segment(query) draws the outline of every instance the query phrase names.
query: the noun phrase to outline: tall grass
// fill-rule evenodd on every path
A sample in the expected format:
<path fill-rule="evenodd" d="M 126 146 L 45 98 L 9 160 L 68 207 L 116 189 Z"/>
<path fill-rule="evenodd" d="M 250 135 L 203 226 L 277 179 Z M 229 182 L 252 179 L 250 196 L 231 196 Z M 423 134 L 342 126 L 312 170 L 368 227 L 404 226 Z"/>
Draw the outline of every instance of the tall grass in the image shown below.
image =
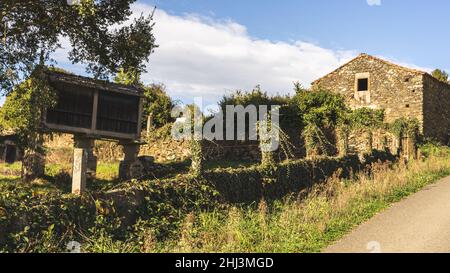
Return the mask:
<path fill-rule="evenodd" d="M 158 247 L 153 247 L 143 251 L 184 252 L 318 252 L 359 224 L 370 218 L 375 214 L 383 209 L 442 177 L 450 175 L 450 152 L 443 155 L 431 156 L 426 160 L 413 161 L 408 164 L 401 163 L 392 167 L 388 165 L 375 165 L 373 171 L 369 174 L 361 174 L 350 180 L 342 180 L 335 177 L 329 179 L 326 183 L 316 187 L 307 193 L 302 193 L 298 196 L 292 196 L 282 201 L 269 204 L 263 201 L 256 205 L 244 207 L 232 206 L 225 210 L 219 210 L 211 212 L 200 212 L 188 215 L 180 232 L 180 236 L 166 242 Z"/>

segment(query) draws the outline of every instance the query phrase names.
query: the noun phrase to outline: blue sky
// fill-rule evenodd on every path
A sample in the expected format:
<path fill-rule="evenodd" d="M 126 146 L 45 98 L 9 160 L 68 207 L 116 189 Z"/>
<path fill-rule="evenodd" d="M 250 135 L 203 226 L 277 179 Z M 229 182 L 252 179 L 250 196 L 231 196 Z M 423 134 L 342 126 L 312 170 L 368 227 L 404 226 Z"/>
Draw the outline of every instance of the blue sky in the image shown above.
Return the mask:
<path fill-rule="evenodd" d="M 450 0 L 290 0 L 277 1 L 273 0 L 138 0 L 132 7 L 134 17 L 152 12 L 154 4 L 158 7 L 155 17 L 155 36 L 159 46 L 148 62 L 148 72 L 141 76 L 146 83 L 164 83 L 168 92 L 174 99 L 189 103 L 196 97 L 202 97 L 205 104 L 213 104 L 236 89 L 249 90 L 258 84 L 270 94 L 292 94 L 293 82 L 299 81 L 305 86 L 363 52 L 395 62 L 402 65 L 429 71 L 435 68 L 450 69 L 450 63 L 450 36 L 446 33 L 450 23 L 447 13 L 450 9 Z M 83 66 L 70 64 L 67 60 L 67 53 L 70 47 L 63 38 L 64 48 L 57 51 L 53 56 L 63 68 L 84 75 Z"/>
<path fill-rule="evenodd" d="M 144 1 L 168 12 L 179 15 L 191 13 L 222 19 L 228 18 L 246 26 L 250 35 L 257 38 L 279 41 L 291 41 L 300 40 L 312 42 L 326 48 L 354 50 L 385 56 L 416 64 L 420 66 L 450 68 L 450 51 L 447 47 L 450 43 L 450 35 L 445 34 L 450 24 L 450 0 L 382 0 L 379 6 L 374 5 L 370 6 L 366 0 L 255 0 L 234 1 L 224 0 L 157 0 L 155 1 Z"/>

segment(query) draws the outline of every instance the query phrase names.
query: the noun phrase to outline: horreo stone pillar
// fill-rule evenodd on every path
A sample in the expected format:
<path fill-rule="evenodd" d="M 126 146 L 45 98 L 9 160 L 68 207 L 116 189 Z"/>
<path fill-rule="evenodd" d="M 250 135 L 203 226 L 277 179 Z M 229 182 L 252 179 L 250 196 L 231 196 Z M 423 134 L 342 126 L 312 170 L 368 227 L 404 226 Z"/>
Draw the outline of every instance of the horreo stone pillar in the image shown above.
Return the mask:
<path fill-rule="evenodd" d="M 72 193 L 80 195 L 86 190 L 86 181 L 91 180 L 95 178 L 96 169 L 97 165 L 97 159 L 94 155 L 93 151 L 94 145 L 94 141 L 93 139 L 76 136 L 74 138 L 74 152 L 73 165 L 72 188 Z"/>
<path fill-rule="evenodd" d="M 42 134 L 38 134 L 36 138 L 36 142 L 35 149 L 31 149 L 26 152 L 23 159 L 23 172 L 24 170 L 23 176 L 27 181 L 42 177 L 45 175 L 45 156 L 43 142 L 44 144 L 44 137 Z"/>
<path fill-rule="evenodd" d="M 138 156 L 140 147 L 140 143 L 130 142 L 120 142 L 119 145 L 121 145 L 123 150 L 124 156 L 123 160 L 120 162 L 119 169 L 119 178 L 122 180 L 127 180 L 141 177 L 143 174 L 143 167 L 138 160 Z"/>

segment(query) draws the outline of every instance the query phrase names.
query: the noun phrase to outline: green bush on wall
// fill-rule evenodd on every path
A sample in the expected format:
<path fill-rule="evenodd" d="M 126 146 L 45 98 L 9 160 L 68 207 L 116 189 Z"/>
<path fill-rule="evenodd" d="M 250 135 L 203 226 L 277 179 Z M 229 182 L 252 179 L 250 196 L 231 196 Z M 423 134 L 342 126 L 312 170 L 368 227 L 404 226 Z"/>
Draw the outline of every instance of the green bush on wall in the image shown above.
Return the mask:
<path fill-rule="evenodd" d="M 358 156 L 354 155 L 344 157 L 334 158 L 326 157 L 313 160 L 304 160 L 288 161 L 277 165 L 271 178 L 276 177 L 272 183 L 265 183 L 265 170 L 263 166 L 254 166 L 249 168 L 216 170 L 205 173 L 204 177 L 220 194 L 222 198 L 231 203 L 249 203 L 256 202 L 263 198 L 266 200 L 272 200 L 281 198 L 291 193 L 300 191 L 310 187 L 317 183 L 321 183 L 334 174 L 340 172 L 341 177 L 348 177 L 352 174 L 364 169 L 374 163 L 379 162 L 395 161 L 396 157 L 387 152 L 381 151 L 375 151 L 364 156 L 363 160 L 360 160 Z"/>

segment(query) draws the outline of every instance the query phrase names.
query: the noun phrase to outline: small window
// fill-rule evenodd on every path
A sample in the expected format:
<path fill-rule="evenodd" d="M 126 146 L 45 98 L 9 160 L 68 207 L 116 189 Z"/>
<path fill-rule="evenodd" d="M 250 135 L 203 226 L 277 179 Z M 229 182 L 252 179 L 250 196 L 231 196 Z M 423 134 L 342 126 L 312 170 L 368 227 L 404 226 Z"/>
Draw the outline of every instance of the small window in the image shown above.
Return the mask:
<path fill-rule="evenodd" d="M 410 108 L 410 105 L 408 104 L 406 104 L 406 108 Z"/>
<path fill-rule="evenodd" d="M 361 92 L 366 91 L 368 91 L 368 78 L 360 78 L 362 79 L 358 79 L 357 86 L 357 90 Z"/>

